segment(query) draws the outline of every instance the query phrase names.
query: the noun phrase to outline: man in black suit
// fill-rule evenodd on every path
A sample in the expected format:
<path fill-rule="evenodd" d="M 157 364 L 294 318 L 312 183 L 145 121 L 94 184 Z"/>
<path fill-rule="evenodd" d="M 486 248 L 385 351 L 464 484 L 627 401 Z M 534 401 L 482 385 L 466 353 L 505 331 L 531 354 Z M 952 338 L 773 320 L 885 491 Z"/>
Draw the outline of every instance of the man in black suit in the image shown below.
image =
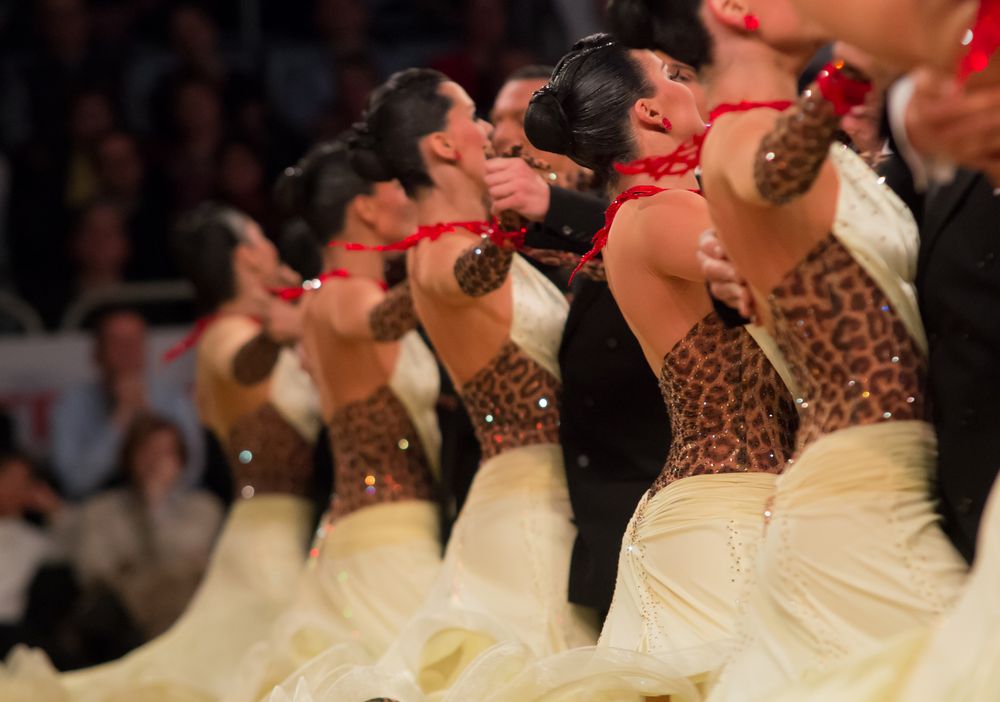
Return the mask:
<path fill-rule="evenodd" d="M 638 502 L 662 468 L 670 442 L 669 422 L 654 376 L 605 283 L 580 275 L 574 280 L 572 301 L 560 353 L 563 390 L 560 434 L 570 495 L 578 531 L 573 551 L 569 581 L 570 601 L 606 612 L 613 593 L 622 534 Z M 513 210 L 532 222 L 525 241 L 529 247 L 583 253 L 589 249 L 592 236 L 603 225 L 606 202 L 602 197 L 553 186 L 522 159 L 498 159 L 490 162 L 487 180 L 496 211 Z M 523 130 L 523 117 L 532 93 L 547 82 L 552 68 L 539 66 L 512 74 L 497 96 L 492 115 L 495 151 L 505 154 L 514 144 L 528 145 Z"/>

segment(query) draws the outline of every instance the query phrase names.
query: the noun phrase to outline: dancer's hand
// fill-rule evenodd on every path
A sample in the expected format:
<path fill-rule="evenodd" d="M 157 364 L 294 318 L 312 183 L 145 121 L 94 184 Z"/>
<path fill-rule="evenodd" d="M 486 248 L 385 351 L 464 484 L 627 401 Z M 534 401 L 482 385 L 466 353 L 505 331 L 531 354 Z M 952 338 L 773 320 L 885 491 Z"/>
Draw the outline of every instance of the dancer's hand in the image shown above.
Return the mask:
<path fill-rule="evenodd" d="M 747 285 L 728 258 L 722 245 L 713 230 L 709 229 L 702 234 L 699 240 L 698 260 L 712 296 L 739 312 L 743 317 L 753 320 L 757 316 L 753 297 Z"/>
<path fill-rule="evenodd" d="M 293 304 L 276 298 L 272 298 L 263 319 L 264 329 L 267 335 L 273 342 L 283 345 L 293 345 L 301 339 L 303 327 L 304 306 L 300 304 Z"/>
<path fill-rule="evenodd" d="M 492 203 L 492 211 L 495 216 L 506 211 L 513 211 L 529 221 L 539 222 L 543 220 L 548 212 L 550 204 L 550 192 L 548 184 L 523 158 L 494 158 L 486 162 L 486 181 Z"/>

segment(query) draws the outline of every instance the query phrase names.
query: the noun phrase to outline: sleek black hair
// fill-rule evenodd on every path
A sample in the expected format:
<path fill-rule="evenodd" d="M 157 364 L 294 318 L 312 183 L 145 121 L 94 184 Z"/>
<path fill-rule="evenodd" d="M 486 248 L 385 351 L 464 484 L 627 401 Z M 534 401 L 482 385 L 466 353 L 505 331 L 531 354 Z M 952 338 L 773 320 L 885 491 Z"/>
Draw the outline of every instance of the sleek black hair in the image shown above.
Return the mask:
<path fill-rule="evenodd" d="M 439 87 L 450 79 L 439 71 L 423 68 L 412 68 L 395 73 L 372 93 L 362 122 L 354 126 L 357 134 L 351 141 L 351 163 L 361 176 L 372 181 L 398 180 L 411 198 L 424 188 L 434 187 L 419 149 L 419 140 L 429 134 L 444 129 L 451 101 L 439 93 Z"/>
<path fill-rule="evenodd" d="M 712 44 L 710 36 L 699 17 L 700 0 L 609 0 L 607 11 L 607 20 L 610 32 L 618 40 L 630 48 L 660 50 L 696 69 L 700 69 L 711 62 Z"/>
<path fill-rule="evenodd" d="M 198 305 L 204 313 L 211 312 L 235 296 L 235 281 L 232 257 L 233 251 L 244 238 L 245 215 L 232 208 L 207 201 L 181 218 L 173 234 L 171 243 L 180 272 L 194 284 Z"/>
<path fill-rule="evenodd" d="M 520 80 L 541 80 L 539 79 L 549 80 L 555 68 L 551 65 L 535 64 L 522 67 L 515 70 L 506 78 L 505 82 Z"/>
<path fill-rule="evenodd" d="M 352 164 L 352 154 L 346 140 L 356 137 L 352 131 L 336 140 L 321 143 L 313 147 L 296 166 L 286 169 L 278 181 L 276 188 L 276 198 L 287 214 L 301 218 L 308 224 L 311 233 L 318 244 L 325 244 L 344 229 L 347 206 L 356 196 L 373 193 L 373 182 L 359 174 Z"/>
<path fill-rule="evenodd" d="M 594 171 L 601 180 L 606 182 L 615 180 L 614 163 L 635 159 L 635 143 L 630 131 L 629 114 L 636 100 L 654 95 L 655 91 L 626 47 L 615 41 L 607 34 L 596 34 L 579 41 L 558 63 L 549 83 L 532 96 L 525 118 L 525 131 L 530 143 L 543 151 L 568 155 L 577 163 Z"/>

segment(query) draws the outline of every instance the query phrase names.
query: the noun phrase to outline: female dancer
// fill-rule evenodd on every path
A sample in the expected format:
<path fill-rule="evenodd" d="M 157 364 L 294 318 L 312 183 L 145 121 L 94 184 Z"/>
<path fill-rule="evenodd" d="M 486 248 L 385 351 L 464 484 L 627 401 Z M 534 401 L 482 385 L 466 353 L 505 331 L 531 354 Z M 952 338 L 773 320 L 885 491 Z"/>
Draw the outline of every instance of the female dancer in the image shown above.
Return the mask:
<path fill-rule="evenodd" d="M 711 699 L 760 700 L 785 684 L 933 618 L 952 602 L 965 570 L 937 526 L 928 495 L 934 460 L 934 433 L 925 419 L 923 384 L 925 343 L 912 291 L 917 230 L 904 206 L 851 151 L 832 144 L 840 116 L 864 96 L 864 84 L 832 65 L 794 106 L 796 77 L 823 38 L 783 0 L 761 0 L 755 5 L 694 0 L 672 6 L 673 21 L 684 26 L 708 28 L 715 46 L 708 90 L 715 117 L 702 154 L 704 184 L 714 222 L 732 260 L 743 272 L 796 380 L 801 418 L 795 455 L 776 483 L 775 497 L 763 515 L 768 522 L 755 569 L 755 586 L 742 623 L 745 635 L 739 650 L 727 664 Z"/>
<path fill-rule="evenodd" d="M 475 105 L 460 87 L 435 70 L 411 69 L 394 75 L 373 94 L 364 127 L 366 132 L 355 148 L 355 162 L 371 180 L 398 179 L 416 204 L 419 228 L 408 254 L 409 281 L 417 314 L 460 393 L 477 430 L 484 458 L 452 533 L 441 573 L 426 601 L 376 668 L 355 670 L 329 689 L 330 700 L 387 696 L 410 699 L 447 689 L 472 657 L 497 641 L 519 641 L 541 655 L 594 641 L 593 626 L 567 603 L 566 587 L 573 530 L 561 454 L 557 441 L 559 384 L 557 354 L 567 308 L 566 300 L 549 282 L 509 248 L 489 237 L 484 177 L 489 141 L 488 125 L 475 118 Z M 404 672 L 397 687 L 390 674 Z"/>
<path fill-rule="evenodd" d="M 238 503 L 232 507 L 204 581 L 185 614 L 167 633 L 115 663 L 61 676 L 70 701 L 101 702 L 123 699 L 180 700 L 220 700 L 249 647 L 266 636 L 274 619 L 290 605 L 301 570 L 312 516 L 307 494 L 312 473 L 314 444 L 319 430 L 319 412 L 313 387 L 295 355 L 264 337 L 257 319 L 268 289 L 282 282 L 277 252 L 252 220 L 233 210 L 207 204 L 190 215 L 177 232 L 176 241 L 181 267 L 194 284 L 201 304 L 209 314 L 198 326 L 199 334 L 189 341 L 197 344 L 196 395 L 201 419 L 219 439 L 232 469 Z"/>
<path fill-rule="evenodd" d="M 421 603 L 440 567 L 439 527 L 434 492 L 440 442 L 435 409 L 439 386 L 436 361 L 415 330 L 416 320 L 406 283 L 385 292 L 383 253 L 346 251 L 339 247 L 325 247 L 323 257 L 326 274 L 305 283 L 303 347 L 333 444 L 335 493 L 327 516 L 323 521 L 291 609 L 278 619 L 270 641 L 255 651 L 229 699 L 257 699 L 301 665 L 336 643 L 355 643 L 373 660 L 382 654 Z M 396 181 L 373 184 L 357 175 L 348 162 L 347 146 L 340 141 L 318 145 L 295 168 L 288 169 L 277 187 L 288 209 L 303 217 L 321 246 L 333 239 L 375 246 L 394 243 L 413 231 L 414 207 Z"/>
<path fill-rule="evenodd" d="M 540 149 L 567 154 L 622 192 L 608 210 L 608 227 L 594 239 L 602 249 L 610 288 L 660 381 L 675 438 L 662 473 L 638 505 L 622 543 L 614 598 L 596 651 L 587 649 L 538 662 L 499 687 L 488 656 L 471 668 L 453 692 L 456 700 L 483 686 L 479 676 L 492 680 L 486 700 L 569 699 L 634 690 L 660 694 L 680 691 L 649 676 L 659 666 L 648 662 L 630 670 L 622 651 L 657 655 L 675 663 L 670 672 L 694 678 L 717 668 L 735 639 L 738 605 L 763 527 L 760 515 L 794 443 L 795 405 L 778 374 L 746 329 L 727 329 L 714 313 L 696 262 L 698 237 L 710 224 L 707 205 L 699 193 L 693 171 L 655 181 L 649 173 L 618 177 L 614 165 L 667 153 L 705 130 L 691 92 L 674 78 L 673 70 L 649 50 L 629 50 L 602 34 L 579 41 L 558 65 L 549 84 L 534 95 L 524 123 L 529 139 Z M 698 655 L 677 664 L 675 653 L 698 647 Z"/>

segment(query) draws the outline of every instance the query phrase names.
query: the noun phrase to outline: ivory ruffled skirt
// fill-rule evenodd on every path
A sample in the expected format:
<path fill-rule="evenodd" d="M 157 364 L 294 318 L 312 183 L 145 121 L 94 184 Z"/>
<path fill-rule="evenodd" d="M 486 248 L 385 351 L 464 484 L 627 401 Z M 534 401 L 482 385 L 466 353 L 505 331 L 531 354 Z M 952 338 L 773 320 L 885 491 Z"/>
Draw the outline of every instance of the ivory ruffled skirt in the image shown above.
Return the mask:
<path fill-rule="evenodd" d="M 373 666 L 345 667 L 341 651 L 334 650 L 320 656 L 282 684 L 272 697 L 273 701 L 308 695 L 315 700 L 362 700 L 374 697 L 389 697 L 405 702 L 439 698 L 480 653 L 499 642 L 516 642 L 540 657 L 573 647 L 594 643 L 595 633 L 592 615 L 567 603 L 567 587 L 570 553 L 575 534 L 559 446 L 548 444 L 511 449 L 484 463 L 477 473 L 460 516 L 452 532 L 441 570 L 425 601 L 384 656 Z"/>
<path fill-rule="evenodd" d="M 929 497 L 937 445 L 932 426 L 920 421 L 895 421 L 849 428 L 816 440 L 778 479 L 769 522 L 757 557 L 755 581 L 742 625 L 743 633 L 738 651 L 726 665 L 710 698 L 713 702 L 751 702 L 768 699 L 791 682 L 827 670 L 856 652 L 874 651 L 898 635 L 929 624 L 954 603 L 966 574 L 966 566 L 941 531 Z"/>
<path fill-rule="evenodd" d="M 598 644 L 537 660 L 524 647 L 498 646 L 484 654 L 459 680 L 447 697 L 448 702 L 473 699 L 495 702 L 594 700 L 640 700 L 652 696 L 672 695 L 675 701 L 698 697 L 696 685 L 722 664 L 735 642 L 737 619 L 763 526 L 764 505 L 773 491 L 775 476 L 767 473 L 701 474 L 676 481 L 654 495 L 643 496 L 623 537 L 614 598 Z"/>

